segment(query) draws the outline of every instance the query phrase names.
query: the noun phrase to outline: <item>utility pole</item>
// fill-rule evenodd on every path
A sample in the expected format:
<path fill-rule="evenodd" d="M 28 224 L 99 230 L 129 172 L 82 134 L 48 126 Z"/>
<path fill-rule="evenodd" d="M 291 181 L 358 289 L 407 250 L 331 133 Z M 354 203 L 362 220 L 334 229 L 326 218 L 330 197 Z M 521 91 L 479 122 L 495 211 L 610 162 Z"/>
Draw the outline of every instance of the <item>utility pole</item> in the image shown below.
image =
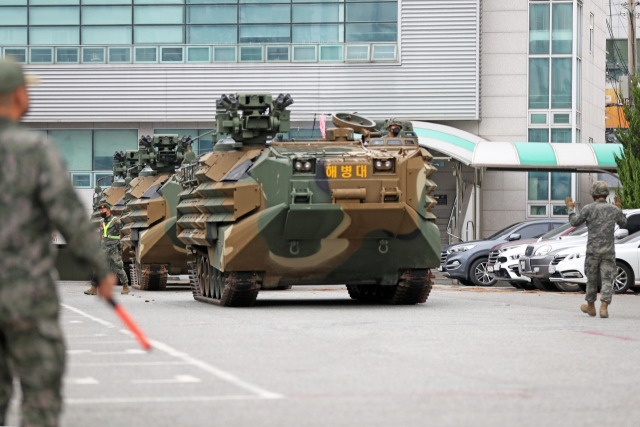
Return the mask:
<path fill-rule="evenodd" d="M 629 88 L 630 104 L 633 108 L 633 97 L 632 93 L 633 80 L 636 74 L 637 59 L 636 36 L 636 0 L 632 0 L 628 5 L 629 17 L 628 38 L 629 36 L 628 45 L 628 54 Z"/>

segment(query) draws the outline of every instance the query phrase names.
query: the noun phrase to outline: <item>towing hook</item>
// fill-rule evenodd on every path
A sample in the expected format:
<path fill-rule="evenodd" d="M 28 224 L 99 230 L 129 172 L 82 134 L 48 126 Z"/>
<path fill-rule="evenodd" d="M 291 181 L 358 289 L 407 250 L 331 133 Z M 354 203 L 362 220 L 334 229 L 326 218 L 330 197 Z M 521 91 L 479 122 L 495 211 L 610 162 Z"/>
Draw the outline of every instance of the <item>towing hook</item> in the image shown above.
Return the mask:
<path fill-rule="evenodd" d="M 290 253 L 294 255 L 296 255 L 298 254 L 300 250 L 299 245 L 299 241 L 297 240 L 291 240 L 290 243 Z"/>
<path fill-rule="evenodd" d="M 379 247 L 378 249 L 381 254 L 383 254 L 387 253 L 389 249 L 388 246 L 388 240 L 386 239 L 380 239 L 379 243 Z"/>

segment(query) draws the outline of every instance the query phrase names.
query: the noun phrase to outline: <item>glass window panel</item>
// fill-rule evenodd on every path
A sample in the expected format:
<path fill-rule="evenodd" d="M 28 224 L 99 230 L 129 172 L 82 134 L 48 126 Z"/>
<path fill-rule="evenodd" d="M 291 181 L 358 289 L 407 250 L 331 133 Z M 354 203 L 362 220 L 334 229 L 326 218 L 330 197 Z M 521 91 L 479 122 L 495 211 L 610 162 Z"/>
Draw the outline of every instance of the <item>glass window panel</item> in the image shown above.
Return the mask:
<path fill-rule="evenodd" d="M 105 48 L 82 48 L 82 63 L 105 63 Z"/>
<path fill-rule="evenodd" d="M 4 7 L 0 9 L 0 25 L 6 26 L 7 25 L 27 25 L 27 7 Z"/>
<path fill-rule="evenodd" d="M 290 0 L 241 0 L 238 2 L 243 3 L 290 3 Z"/>
<path fill-rule="evenodd" d="M 79 15 L 79 7 L 31 7 L 29 10 L 29 25 L 79 25 L 80 18 Z"/>
<path fill-rule="evenodd" d="M 237 43 L 237 26 L 187 26 L 187 43 L 194 44 L 233 44 Z"/>
<path fill-rule="evenodd" d="M 93 174 L 83 173 L 73 173 L 72 172 L 71 177 L 72 184 L 74 188 L 91 188 L 91 175 Z"/>
<path fill-rule="evenodd" d="M 551 208 L 553 208 L 553 215 L 568 215 L 568 210 L 566 206 L 559 205 L 555 205 Z"/>
<path fill-rule="evenodd" d="M 293 3 L 331 3 L 344 2 L 344 0 L 292 0 Z"/>
<path fill-rule="evenodd" d="M 267 50 L 266 54 L 266 58 L 267 62 L 285 62 L 289 61 L 289 46 L 267 46 L 266 49 Z"/>
<path fill-rule="evenodd" d="M 5 58 L 11 58 L 15 61 L 19 63 L 26 63 L 27 53 L 26 55 L 27 49 L 25 48 L 5 48 L 4 50 L 4 54 Z"/>
<path fill-rule="evenodd" d="M 30 48 L 30 63 L 53 63 L 53 48 Z"/>
<path fill-rule="evenodd" d="M 239 23 L 290 23 L 290 5 L 244 5 L 246 6 L 240 6 Z"/>
<path fill-rule="evenodd" d="M 556 143 L 571 143 L 572 141 L 571 129 L 551 129 L 551 142 Z"/>
<path fill-rule="evenodd" d="M 293 23 L 332 22 L 339 22 L 339 4 L 301 4 L 293 6 L 292 19 Z"/>
<path fill-rule="evenodd" d="M 132 26 L 97 26 L 99 27 L 82 26 L 82 44 L 90 45 L 93 44 L 132 44 Z"/>
<path fill-rule="evenodd" d="M 134 4 L 184 4 L 184 0 L 134 0 Z"/>
<path fill-rule="evenodd" d="M 0 0 L 0 5 L 5 6 L 19 6 L 23 5 L 26 6 L 27 4 L 27 0 Z"/>
<path fill-rule="evenodd" d="M 530 205 L 530 215 L 535 216 L 535 215 L 542 216 L 546 216 L 546 206 L 544 205 L 540 206 L 536 206 L 532 205 L 531 207 Z"/>
<path fill-rule="evenodd" d="M 549 59 L 545 58 L 530 58 L 529 63 L 529 108 L 534 109 L 544 109 L 549 108 Z"/>
<path fill-rule="evenodd" d="M 347 45 L 347 51 L 346 60 L 369 60 L 369 45 L 359 45 L 361 46 L 353 45 Z"/>
<path fill-rule="evenodd" d="M 554 114 L 554 123 L 557 124 L 569 124 L 570 122 L 570 115 L 568 114 Z"/>
<path fill-rule="evenodd" d="M 299 62 L 311 62 L 316 61 L 316 46 L 293 46 L 293 60 Z"/>
<path fill-rule="evenodd" d="M 573 3 L 561 3 L 557 4 L 553 4 L 552 41 L 552 54 L 572 54 L 572 49 L 573 21 L 572 23 L 573 13 Z"/>
<path fill-rule="evenodd" d="M 79 44 L 79 27 L 30 27 L 29 30 L 30 44 L 35 45 L 60 45 L 71 44 L 75 45 Z"/>
<path fill-rule="evenodd" d="M 134 24 L 184 24 L 184 6 L 134 6 Z"/>
<path fill-rule="evenodd" d="M 237 0 L 187 0 L 187 4 L 211 4 L 230 3 L 237 3 Z"/>
<path fill-rule="evenodd" d="M 214 51 L 213 60 L 215 62 L 236 62 L 236 47 L 214 47 Z"/>
<path fill-rule="evenodd" d="M 346 22 L 372 22 L 397 21 L 397 3 L 359 3 L 347 4 L 346 13 Z"/>
<path fill-rule="evenodd" d="M 393 42 L 397 41 L 397 25 L 394 23 L 365 23 L 363 24 L 348 24 L 346 30 L 346 42 Z"/>
<path fill-rule="evenodd" d="M 240 26 L 240 43 L 288 43 L 291 41 L 290 30 L 290 25 L 254 25 L 252 26 Z"/>
<path fill-rule="evenodd" d="M 572 108 L 572 58 L 552 58 L 552 102 L 551 108 Z"/>
<path fill-rule="evenodd" d="M 210 62 L 210 47 L 187 47 L 187 62 Z"/>
<path fill-rule="evenodd" d="M 530 4 L 529 27 L 529 48 L 530 54 L 549 54 L 550 22 L 550 4 Z"/>
<path fill-rule="evenodd" d="M 237 23 L 237 12 L 238 14 L 237 6 L 228 5 L 224 6 L 189 6 L 187 13 L 187 24 L 214 24 Z"/>
<path fill-rule="evenodd" d="M 132 4 L 132 0 L 82 0 L 82 5 L 107 5 L 126 4 Z"/>
<path fill-rule="evenodd" d="M 396 59 L 396 45 L 373 45 L 372 60 L 392 60 Z"/>
<path fill-rule="evenodd" d="M 551 172 L 551 200 L 563 200 L 567 197 L 571 197 L 571 173 L 567 173 Z"/>
<path fill-rule="evenodd" d="M 547 122 L 547 115 L 545 114 L 532 114 L 531 117 L 531 123 L 534 124 L 546 124 Z"/>
<path fill-rule="evenodd" d="M 161 62 L 183 62 L 183 47 L 161 47 Z"/>
<path fill-rule="evenodd" d="M 263 49 L 262 46 L 240 46 L 240 62 L 262 62 Z"/>
<path fill-rule="evenodd" d="M 192 149 L 198 154 L 201 154 L 212 151 L 213 147 L 212 139 L 214 137 L 211 133 L 198 140 L 199 144 L 196 152 L 196 148 Z M 198 131 L 198 135 L 201 135 L 211 131 L 213 129 L 201 129 Z"/>
<path fill-rule="evenodd" d="M 549 181 L 549 172 L 528 172 L 528 200 L 548 200 L 549 192 L 548 193 Z"/>
<path fill-rule="evenodd" d="M 320 52 L 320 61 L 340 62 L 343 61 L 343 46 L 338 45 L 336 46 L 319 46 Z"/>
<path fill-rule="evenodd" d="M 109 63 L 131 63 L 131 47 L 125 47 L 121 48 L 110 47 L 108 50 L 109 59 Z"/>
<path fill-rule="evenodd" d="M 39 5 L 78 5 L 80 2 L 80 0 L 30 0 L 29 3 L 30 6 Z"/>
<path fill-rule="evenodd" d="M 135 62 L 139 63 L 142 62 L 157 62 L 157 48 L 155 47 L 141 48 L 143 47 L 135 47 Z"/>
<path fill-rule="evenodd" d="M 92 130 L 51 130 L 47 133 L 57 146 L 67 166 L 67 169 L 73 171 L 92 171 Z"/>
<path fill-rule="evenodd" d="M 184 26 L 134 26 L 134 43 L 138 44 L 165 43 L 184 43 Z"/>
<path fill-rule="evenodd" d="M 549 141 L 549 130 L 547 129 L 529 129 L 529 134 L 528 136 L 529 142 L 536 143 L 548 143 Z"/>
<path fill-rule="evenodd" d="M 341 29 L 344 25 L 334 24 L 310 24 L 308 25 L 293 25 L 293 43 L 336 43 L 341 41 L 340 39 Z"/>
<path fill-rule="evenodd" d="M 56 63 L 78 63 L 79 61 L 78 52 L 78 48 L 56 48 Z"/>
<path fill-rule="evenodd" d="M 27 45 L 27 27 L 0 27 L 0 45 L 10 45 L 14 44 L 19 45 Z"/>
<path fill-rule="evenodd" d="M 120 129 L 116 130 L 94 130 L 94 149 L 93 170 L 111 170 L 113 165 L 113 156 L 116 151 L 136 150 L 138 146 L 138 130 L 134 129 Z"/>
<path fill-rule="evenodd" d="M 124 24 L 132 24 L 132 8 L 129 6 L 95 6 L 91 7 L 82 7 L 82 25 L 101 25 Z"/>

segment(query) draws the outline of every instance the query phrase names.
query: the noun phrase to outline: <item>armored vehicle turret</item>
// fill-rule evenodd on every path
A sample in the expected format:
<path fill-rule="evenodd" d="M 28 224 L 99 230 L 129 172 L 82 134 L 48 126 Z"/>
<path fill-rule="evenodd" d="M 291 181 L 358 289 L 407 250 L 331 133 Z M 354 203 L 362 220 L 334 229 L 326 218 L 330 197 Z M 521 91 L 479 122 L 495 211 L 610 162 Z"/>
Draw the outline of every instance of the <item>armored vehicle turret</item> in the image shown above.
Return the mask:
<path fill-rule="evenodd" d="M 191 285 L 195 300 L 226 306 L 248 306 L 254 304 L 259 290 L 292 285 L 347 284 L 351 298 L 399 304 L 414 304 L 426 301 L 431 288 L 431 269 L 439 266 L 440 238 L 431 209 L 436 203 L 428 194 L 436 187 L 427 177 L 435 170 L 429 163 L 431 155 L 418 145 L 410 122 L 404 122 L 399 137 L 388 138 L 384 122 L 379 123 L 347 113 L 334 115 L 335 129 L 328 129 L 326 139 L 288 140 L 281 136 L 290 129 L 288 106 L 294 103 L 290 96 L 255 93 L 221 97 L 217 102 L 217 142 L 213 152 L 199 156 L 196 161 L 183 165 L 180 172 L 183 189 L 178 207 L 177 234 L 192 254 Z M 362 134 L 365 142 L 355 139 L 354 130 Z"/>

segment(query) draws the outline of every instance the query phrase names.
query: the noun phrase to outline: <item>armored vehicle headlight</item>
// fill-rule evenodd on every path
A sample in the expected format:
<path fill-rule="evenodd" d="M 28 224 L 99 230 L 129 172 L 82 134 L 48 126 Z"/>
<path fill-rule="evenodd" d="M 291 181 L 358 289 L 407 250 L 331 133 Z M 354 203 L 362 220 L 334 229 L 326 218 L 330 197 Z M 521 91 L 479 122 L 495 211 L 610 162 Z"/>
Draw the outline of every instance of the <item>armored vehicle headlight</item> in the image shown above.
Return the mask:
<path fill-rule="evenodd" d="M 314 170 L 315 160 L 313 159 L 294 159 L 293 165 L 294 167 L 294 172 L 306 173 L 315 171 Z"/>
<path fill-rule="evenodd" d="M 539 248 L 535 251 L 534 256 L 543 256 L 548 254 L 551 250 L 551 246 L 550 245 L 546 245 Z"/>
<path fill-rule="evenodd" d="M 297 170 L 301 170 L 303 166 L 301 162 L 296 162 L 295 165 L 295 169 Z"/>
<path fill-rule="evenodd" d="M 381 161 L 377 161 L 375 164 L 375 165 L 377 169 L 381 169 L 383 165 Z"/>
<path fill-rule="evenodd" d="M 310 161 L 309 163 L 308 161 L 304 163 L 304 166 L 305 170 L 310 170 L 312 165 Z"/>
<path fill-rule="evenodd" d="M 388 172 L 393 171 L 394 165 L 394 160 L 392 159 L 379 159 L 374 161 L 374 172 Z"/>
<path fill-rule="evenodd" d="M 393 164 L 389 161 L 386 161 L 385 164 L 385 168 L 390 168 L 392 165 Z"/>

